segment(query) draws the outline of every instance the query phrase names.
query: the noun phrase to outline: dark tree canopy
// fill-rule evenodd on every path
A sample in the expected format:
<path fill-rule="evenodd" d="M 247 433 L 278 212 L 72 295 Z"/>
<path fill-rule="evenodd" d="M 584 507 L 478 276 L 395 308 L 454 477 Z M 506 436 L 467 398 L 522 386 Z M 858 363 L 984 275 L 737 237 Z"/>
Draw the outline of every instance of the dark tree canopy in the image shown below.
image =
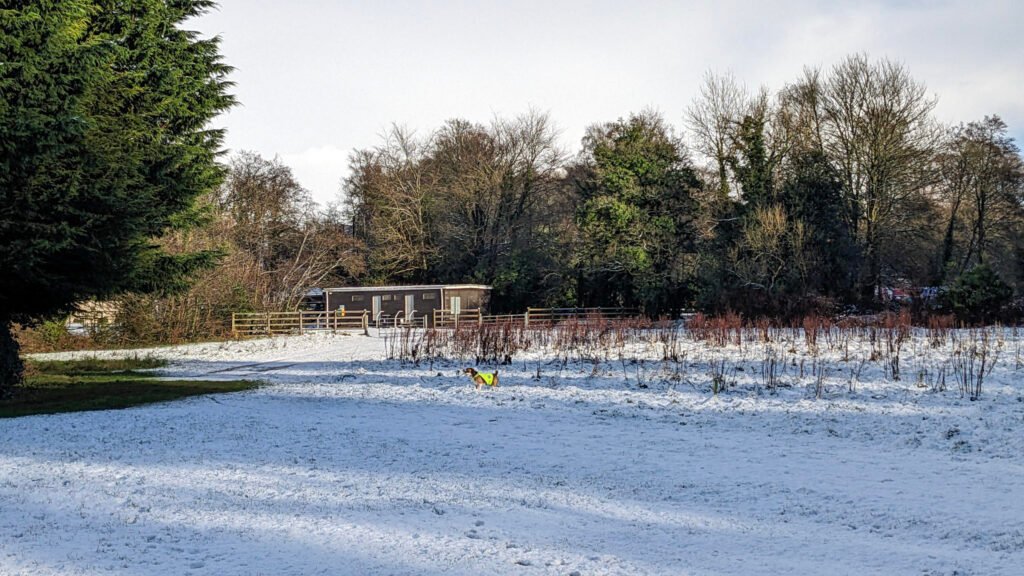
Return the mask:
<path fill-rule="evenodd" d="M 496 119 L 488 126 L 457 119 L 450 120 L 440 129 L 424 139 L 395 126 L 382 145 L 353 154 L 353 175 L 345 181 L 346 201 L 354 235 L 368 246 L 368 272 L 363 281 L 370 284 L 486 282 L 494 287 L 493 309 L 514 311 L 543 302 L 559 301 L 567 285 L 562 263 L 570 257 L 571 219 L 564 216 L 573 197 L 560 176 L 561 150 L 556 146 L 557 132 L 545 114 L 533 112 L 510 119 Z"/>
<path fill-rule="evenodd" d="M 580 234 L 578 265 L 580 280 L 579 293 L 582 302 L 589 305 L 635 306 L 654 311 L 683 306 L 689 302 L 694 236 L 693 220 L 697 209 L 692 193 L 701 186 L 685 156 L 682 146 L 659 115 L 646 112 L 627 119 L 592 127 L 584 141 L 584 174 L 578 179 L 581 203 L 577 215 Z"/>
<path fill-rule="evenodd" d="M 0 9 L 0 271 L 0 341 L 9 367 L 0 372 L 0 386 L 17 378 L 18 364 L 7 333 L 11 321 L 23 321 L 66 310 L 80 300 L 131 291 L 164 291 L 182 286 L 189 273 L 216 257 L 211 251 L 171 256 L 161 250 L 154 239 L 167 231 L 193 223 L 195 197 L 218 186 L 224 174 L 216 162 L 223 132 L 209 128 L 210 120 L 233 104 L 226 77 L 230 69 L 219 60 L 218 39 L 204 39 L 180 27 L 184 21 L 213 7 L 210 0 L 39 0 Z"/>

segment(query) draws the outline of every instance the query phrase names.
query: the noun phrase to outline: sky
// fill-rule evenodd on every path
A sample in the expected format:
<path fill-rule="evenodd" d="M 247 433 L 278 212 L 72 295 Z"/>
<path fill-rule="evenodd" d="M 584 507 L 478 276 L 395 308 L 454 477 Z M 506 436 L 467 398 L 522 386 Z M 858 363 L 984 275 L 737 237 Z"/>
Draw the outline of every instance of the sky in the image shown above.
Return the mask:
<path fill-rule="evenodd" d="M 753 90 L 763 85 L 774 91 L 798 79 L 806 66 L 830 67 L 854 52 L 898 61 L 939 100 L 934 114 L 940 122 L 955 124 L 998 113 L 1021 145 L 1024 136 L 1024 43 L 1018 38 L 1024 21 L 1024 2 L 988 0 L 813 1 L 809 0 L 743 2 L 528 0 L 399 1 L 379 0 L 220 0 L 219 8 L 185 24 L 207 36 L 220 35 L 223 61 L 236 68 L 232 76 L 239 105 L 214 123 L 227 129 L 226 145 L 232 152 L 246 150 L 281 159 L 321 205 L 337 201 L 351 151 L 376 146 L 393 123 L 427 135 L 453 117 L 486 124 L 498 116 L 508 118 L 534 110 L 548 113 L 561 132 L 561 145 L 574 155 L 587 126 L 624 117 L 647 108 L 656 109 L 683 134 L 684 113 L 699 92 L 705 73 L 730 73 Z"/>

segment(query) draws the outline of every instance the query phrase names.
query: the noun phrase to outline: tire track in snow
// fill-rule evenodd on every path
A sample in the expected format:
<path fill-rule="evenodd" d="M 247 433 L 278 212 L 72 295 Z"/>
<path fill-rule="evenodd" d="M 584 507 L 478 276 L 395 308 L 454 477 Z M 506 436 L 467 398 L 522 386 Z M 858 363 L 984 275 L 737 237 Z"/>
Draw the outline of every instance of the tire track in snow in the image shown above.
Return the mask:
<path fill-rule="evenodd" d="M 263 368 L 254 368 L 282 361 L 280 360 L 274 360 L 270 361 L 230 367 L 211 371 L 204 374 L 205 375 L 219 374 L 223 373 L 244 371 L 250 373 L 263 373 L 275 370 L 282 369 L 294 366 L 298 364 L 297 362 L 289 364 L 270 366 Z M 250 370 L 243 370 L 248 368 L 253 368 Z"/>
<path fill-rule="evenodd" d="M 200 376 L 241 376 L 257 374 L 263 374 L 296 366 L 304 359 L 313 357 L 324 352 L 320 349 L 316 349 L 305 353 L 294 354 L 269 360 L 219 368 L 209 371 L 202 372 Z"/>

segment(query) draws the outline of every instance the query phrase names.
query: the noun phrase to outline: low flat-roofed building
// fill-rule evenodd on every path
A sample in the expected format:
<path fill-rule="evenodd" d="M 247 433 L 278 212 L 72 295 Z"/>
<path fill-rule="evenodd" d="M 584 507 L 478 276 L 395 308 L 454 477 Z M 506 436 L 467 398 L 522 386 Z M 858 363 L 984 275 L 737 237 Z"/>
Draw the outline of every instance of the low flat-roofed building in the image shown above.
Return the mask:
<path fill-rule="evenodd" d="M 370 312 L 372 322 L 382 317 L 393 318 L 399 315 L 407 321 L 422 318 L 431 319 L 435 310 L 445 310 L 457 314 L 469 310 L 480 310 L 482 314 L 489 310 L 491 287 L 486 285 L 466 284 L 449 284 L 445 285 L 420 285 L 330 288 L 324 289 L 325 306 L 328 311 L 346 310 L 346 313 L 366 310 Z"/>

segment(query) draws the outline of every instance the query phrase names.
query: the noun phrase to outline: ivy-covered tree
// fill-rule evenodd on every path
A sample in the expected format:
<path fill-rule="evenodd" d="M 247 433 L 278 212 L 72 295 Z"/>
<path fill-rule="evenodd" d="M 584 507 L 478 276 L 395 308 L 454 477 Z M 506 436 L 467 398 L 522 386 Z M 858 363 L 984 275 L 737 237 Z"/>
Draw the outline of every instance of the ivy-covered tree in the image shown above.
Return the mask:
<path fill-rule="evenodd" d="M 194 199 L 220 185 L 224 172 L 215 160 L 221 146 L 222 132 L 208 126 L 215 116 L 233 104 L 226 77 L 230 69 L 220 61 L 217 39 L 204 39 L 180 25 L 213 7 L 213 0 L 35 0 L 0 10 L 0 271 L 0 392 L 20 379 L 21 366 L 10 330 L 12 322 L 24 322 L 67 310 L 80 300 L 131 291 L 166 291 L 183 286 L 191 273 L 216 259 L 215 251 L 170 255 L 162 250 L 154 239 L 171 229 L 190 226 L 195 220 Z"/>
<path fill-rule="evenodd" d="M 789 149 L 784 157 L 768 146 L 766 106 L 755 106 L 739 123 L 735 131 L 729 164 L 734 174 L 739 194 L 736 202 L 720 202 L 718 208 L 727 211 L 719 216 L 713 238 L 702 246 L 700 303 L 709 310 L 733 310 L 749 315 L 791 316 L 809 312 L 820 296 L 843 297 L 851 294 L 856 253 L 846 223 L 841 181 L 823 153 L 814 149 Z"/>
<path fill-rule="evenodd" d="M 727 159 L 740 186 L 740 191 L 743 201 L 749 212 L 770 206 L 776 201 L 774 178 L 778 159 L 773 156 L 768 149 L 765 136 L 766 121 L 764 110 L 745 115 L 739 123 L 734 140 L 734 153 Z"/>
<path fill-rule="evenodd" d="M 859 257 L 844 212 L 847 206 L 844 201 L 841 182 L 822 152 L 812 151 L 793 154 L 785 173 L 785 178 L 780 191 L 780 200 L 787 211 L 792 217 L 804 223 L 808 232 L 808 249 L 814 253 L 810 256 L 817 264 L 810 272 L 807 285 L 819 295 L 845 300 L 853 299 L 854 275 Z"/>
<path fill-rule="evenodd" d="M 699 187 L 699 182 L 680 145 L 658 113 L 645 112 L 627 119 L 591 127 L 584 141 L 584 164 L 587 170 L 578 180 L 581 202 L 577 217 L 581 241 L 578 251 L 579 295 L 583 303 L 591 305 L 638 306 L 651 313 L 689 305 L 692 301 L 692 280 L 694 256 L 694 217 L 697 208 L 691 193 Z"/>
<path fill-rule="evenodd" d="M 728 160 L 738 185 L 739 201 L 721 204 L 721 208 L 732 210 L 721 219 L 734 225 L 715 226 L 714 238 L 702 247 L 702 274 L 706 284 L 702 292 L 701 303 L 717 310 L 727 309 L 750 315 L 787 315 L 798 311 L 808 296 L 807 280 L 814 261 L 808 245 L 809 231 L 802 220 L 793 216 L 784 204 L 777 190 L 776 182 L 780 159 L 769 148 L 766 137 L 767 102 L 763 101 L 740 120 L 733 136 L 732 153 Z"/>

